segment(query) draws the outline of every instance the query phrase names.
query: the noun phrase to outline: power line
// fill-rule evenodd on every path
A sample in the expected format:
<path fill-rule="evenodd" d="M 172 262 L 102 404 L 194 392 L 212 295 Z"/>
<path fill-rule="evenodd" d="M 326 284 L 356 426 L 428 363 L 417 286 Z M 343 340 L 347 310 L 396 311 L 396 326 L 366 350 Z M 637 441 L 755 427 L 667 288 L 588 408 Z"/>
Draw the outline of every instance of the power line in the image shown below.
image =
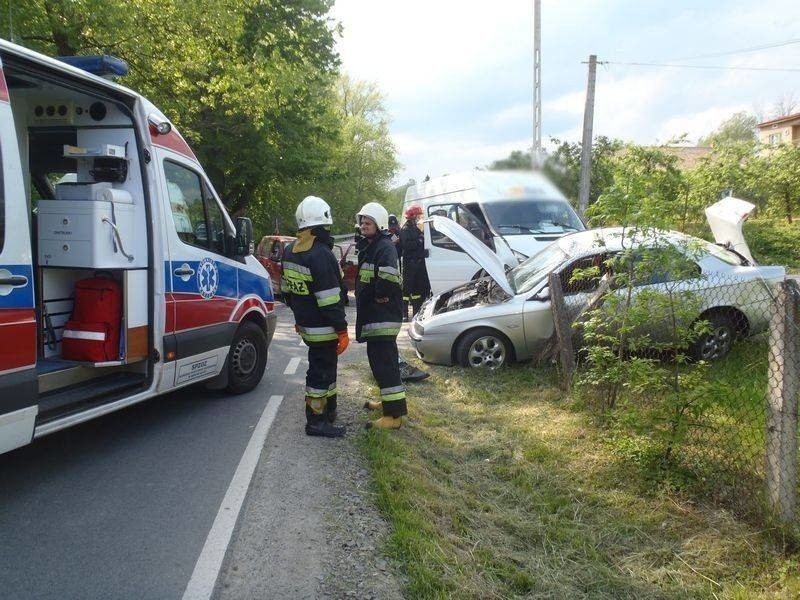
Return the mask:
<path fill-rule="evenodd" d="M 694 65 L 663 63 L 637 62 L 627 62 L 603 61 L 601 64 L 632 66 L 666 67 L 677 68 L 724 70 L 760 71 L 777 72 L 800 72 L 800 68 L 781 68 L 759 67 L 744 67 L 730 66 L 708 65 Z"/>
<path fill-rule="evenodd" d="M 794 44 L 800 43 L 800 38 L 796 38 L 794 39 L 778 42 L 734 50 L 724 51 L 693 56 L 673 59 L 668 60 L 667 62 L 692 60 L 725 56 L 736 54 L 754 52 L 762 50 L 771 49 Z"/>

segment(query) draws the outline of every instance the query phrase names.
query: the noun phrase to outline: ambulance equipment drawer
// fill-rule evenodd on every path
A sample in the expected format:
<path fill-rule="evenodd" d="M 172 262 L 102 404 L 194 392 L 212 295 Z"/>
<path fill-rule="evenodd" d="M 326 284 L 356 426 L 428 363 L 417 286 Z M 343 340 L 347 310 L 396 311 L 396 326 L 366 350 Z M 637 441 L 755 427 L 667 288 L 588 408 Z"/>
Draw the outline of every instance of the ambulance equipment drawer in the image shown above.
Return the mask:
<path fill-rule="evenodd" d="M 133 253 L 135 228 L 133 205 L 89 200 L 66 201 L 62 200 L 40 200 L 38 204 L 38 258 L 40 266 L 80 267 L 85 268 L 128 268 L 146 265 L 146 255 L 135 256 L 133 261 L 128 260 L 115 240 L 113 229 L 107 221 L 115 223 L 126 252 Z"/>

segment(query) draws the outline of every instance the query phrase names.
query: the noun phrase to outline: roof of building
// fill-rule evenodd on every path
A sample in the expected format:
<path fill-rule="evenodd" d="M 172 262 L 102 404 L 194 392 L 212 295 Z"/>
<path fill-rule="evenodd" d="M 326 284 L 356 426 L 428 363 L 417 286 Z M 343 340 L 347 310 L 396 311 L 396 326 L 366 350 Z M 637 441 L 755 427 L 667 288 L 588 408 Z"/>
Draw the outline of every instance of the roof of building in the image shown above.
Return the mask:
<path fill-rule="evenodd" d="M 768 127 L 773 127 L 782 124 L 788 124 L 794 121 L 800 122 L 800 113 L 796 113 L 792 114 L 783 116 L 770 120 L 757 124 L 758 129 L 764 129 Z"/>

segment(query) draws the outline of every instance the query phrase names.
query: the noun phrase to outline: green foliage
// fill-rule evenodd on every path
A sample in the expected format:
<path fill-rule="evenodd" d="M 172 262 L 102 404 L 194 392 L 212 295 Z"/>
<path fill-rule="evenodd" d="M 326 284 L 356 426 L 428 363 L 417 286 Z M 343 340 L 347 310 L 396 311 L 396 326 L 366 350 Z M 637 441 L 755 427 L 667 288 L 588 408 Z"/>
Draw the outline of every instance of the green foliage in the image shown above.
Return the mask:
<path fill-rule="evenodd" d="M 715 147 L 723 145 L 744 143 L 748 144 L 752 147 L 755 143 L 757 138 L 756 134 L 758 119 L 755 115 L 743 111 L 736 113 L 723 122 L 717 129 L 706 137 L 702 138 L 698 142 L 700 146 L 711 146 Z"/>
<path fill-rule="evenodd" d="M 768 265 L 772 264 L 785 266 L 795 269 L 800 268 L 800 227 L 796 223 L 787 225 L 784 221 L 765 219 L 746 220 L 743 230 L 744 235 L 753 256 L 758 263 Z"/>
<path fill-rule="evenodd" d="M 581 144 L 561 141 L 552 137 L 551 141 L 556 147 L 553 153 L 547 156 L 543 168 L 544 172 L 551 180 L 573 203 L 577 202 L 579 193 Z M 604 136 L 598 136 L 594 141 L 592 148 L 589 199 L 589 205 L 593 204 L 604 190 L 611 185 L 613 177 L 613 166 L 618 154 L 623 147 L 622 141 L 610 139 Z"/>
<path fill-rule="evenodd" d="M 685 178 L 677 166 L 677 157 L 658 148 L 650 148 L 639 146 L 626 146 L 612 164 L 612 182 L 586 212 L 591 224 L 630 226 L 645 230 L 653 228 L 664 229 L 679 228 L 689 220 L 695 218 L 688 201 L 688 188 Z"/>
<path fill-rule="evenodd" d="M 518 150 L 513 150 L 508 157 L 492 162 L 487 168 L 491 170 L 527 170 L 531 169 L 531 153 Z"/>
<path fill-rule="evenodd" d="M 764 149 L 760 155 L 753 159 L 755 176 L 761 188 L 767 196 L 766 212 L 771 216 L 785 219 L 791 225 L 797 212 L 800 208 L 800 147 L 790 144 L 782 144 L 776 147 Z"/>

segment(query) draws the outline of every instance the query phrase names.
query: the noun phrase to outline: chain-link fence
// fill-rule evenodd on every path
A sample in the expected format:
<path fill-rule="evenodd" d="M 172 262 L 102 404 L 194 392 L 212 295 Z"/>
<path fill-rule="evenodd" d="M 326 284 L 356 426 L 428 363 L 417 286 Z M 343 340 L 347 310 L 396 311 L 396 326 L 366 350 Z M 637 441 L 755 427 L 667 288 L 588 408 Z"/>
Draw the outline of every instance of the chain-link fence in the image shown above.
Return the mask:
<path fill-rule="evenodd" d="M 565 382 L 586 404 L 614 421 L 615 447 L 623 460 L 633 461 L 651 474 L 672 479 L 680 488 L 733 510 L 736 514 L 762 522 L 777 522 L 795 532 L 800 531 L 798 508 L 798 431 L 797 404 L 800 385 L 800 293 L 796 281 L 785 279 L 782 268 L 730 264 L 714 271 L 702 260 L 690 260 L 677 271 L 669 260 L 648 263 L 636 255 L 615 263 L 606 256 L 596 255 L 574 262 L 549 276 L 550 291 L 556 328 L 555 349 L 560 355 Z"/>

